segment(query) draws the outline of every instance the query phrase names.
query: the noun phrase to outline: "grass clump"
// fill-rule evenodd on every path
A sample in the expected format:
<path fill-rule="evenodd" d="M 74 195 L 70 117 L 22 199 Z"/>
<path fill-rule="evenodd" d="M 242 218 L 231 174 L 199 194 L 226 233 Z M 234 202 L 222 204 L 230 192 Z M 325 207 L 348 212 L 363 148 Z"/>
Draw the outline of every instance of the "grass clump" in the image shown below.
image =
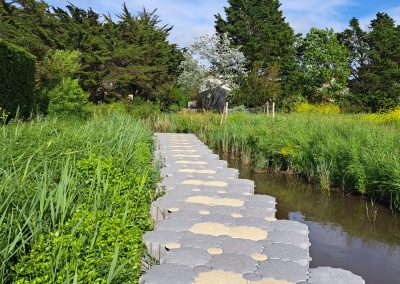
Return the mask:
<path fill-rule="evenodd" d="M 219 116 L 208 114 L 182 114 L 165 116 L 160 118 L 155 126 L 158 131 L 185 132 L 191 132 L 196 134 L 213 148 L 241 158 L 243 163 L 251 164 L 260 170 L 267 168 L 271 170 L 300 174 L 323 189 L 338 188 L 347 193 L 360 194 L 372 197 L 376 200 L 389 206 L 393 209 L 400 210 L 400 153 L 398 127 L 376 125 L 363 120 L 362 116 L 338 114 L 323 115 L 312 113 L 298 113 L 277 115 L 275 120 L 269 116 L 238 113 L 232 114 L 225 125 L 219 125 Z"/>
<path fill-rule="evenodd" d="M 60 120 L 56 118 L 42 119 L 22 124 L 15 122 L 2 128 L 0 143 L 0 256 L 1 263 L 0 283 L 136 283 L 140 274 L 142 257 L 146 251 L 141 239 L 143 232 L 152 229 L 152 223 L 149 214 L 149 206 L 155 195 L 155 186 L 159 175 L 152 162 L 153 140 L 152 132 L 140 122 L 127 115 L 121 114 L 110 114 L 105 116 L 99 115 L 89 120 L 77 119 Z"/>

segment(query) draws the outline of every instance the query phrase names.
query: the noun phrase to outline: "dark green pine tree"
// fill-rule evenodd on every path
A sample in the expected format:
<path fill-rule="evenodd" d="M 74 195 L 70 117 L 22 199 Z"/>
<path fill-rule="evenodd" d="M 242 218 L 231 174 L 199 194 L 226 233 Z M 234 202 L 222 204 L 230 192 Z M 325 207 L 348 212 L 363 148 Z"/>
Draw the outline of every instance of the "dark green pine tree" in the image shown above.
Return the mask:
<path fill-rule="evenodd" d="M 131 14 L 124 4 L 122 15 L 119 16 L 119 22 L 116 24 L 108 23 L 114 27 L 109 26 L 109 31 L 117 30 L 116 44 L 113 48 L 113 53 L 110 59 L 106 64 L 109 75 L 105 77 L 105 84 L 116 84 L 120 86 L 119 90 L 123 90 L 124 95 L 129 94 L 147 100 L 156 100 L 159 95 L 171 88 L 176 80 L 182 55 L 175 45 L 171 44 L 167 40 L 171 27 L 167 26 L 160 26 L 160 21 L 154 10 L 150 12 L 144 9 L 135 16 Z"/>
<path fill-rule="evenodd" d="M 93 97 L 102 79 L 105 75 L 103 65 L 109 57 L 110 53 L 108 49 L 107 39 L 105 37 L 104 26 L 100 21 L 100 15 L 91 9 L 85 10 L 71 4 L 67 6 L 67 11 L 60 8 L 54 8 L 53 16 L 59 21 L 59 25 L 63 32 L 59 33 L 59 42 L 61 49 L 74 50 L 79 50 L 82 54 L 82 69 L 79 75 L 81 84 L 83 88 L 92 94 L 91 99 L 95 100 Z"/>
<path fill-rule="evenodd" d="M 225 9 L 226 18 L 224 19 L 220 14 L 216 15 L 216 22 L 215 26 L 218 33 L 227 33 L 230 39 L 234 45 L 241 46 L 241 49 L 248 61 L 248 69 L 260 66 L 265 69 L 275 65 L 279 67 L 284 95 L 281 97 L 285 100 L 291 100 L 287 97 L 294 97 L 298 95 L 298 87 L 297 83 L 298 67 L 296 63 L 295 36 L 294 31 L 286 21 L 280 8 L 282 4 L 277 0 L 228 0 L 228 5 Z"/>
<path fill-rule="evenodd" d="M 349 28 L 338 34 L 338 38 L 340 42 L 344 44 L 347 48 L 349 53 L 349 65 L 351 72 L 348 85 L 350 89 L 349 104 L 350 104 L 357 109 L 364 109 L 364 103 L 361 96 L 358 94 L 364 94 L 366 91 L 365 87 L 366 87 L 365 77 L 360 77 L 360 70 L 364 70 L 369 61 L 368 56 L 369 46 L 367 41 L 367 37 L 368 33 L 360 28 L 360 24 L 358 19 L 352 18 L 349 24 Z"/>
<path fill-rule="evenodd" d="M 400 27 L 395 25 L 395 21 L 390 16 L 385 13 L 378 13 L 376 19 L 372 20 L 370 27 L 371 30 L 367 36 L 367 41 L 369 46 L 368 55 L 368 63 L 363 66 L 359 69 L 358 82 L 361 86 L 358 91 L 358 94 L 362 99 L 365 105 L 373 111 L 389 109 L 400 105 Z"/>
<path fill-rule="evenodd" d="M 352 80 L 358 78 L 358 70 L 364 67 L 368 62 L 368 53 L 369 47 L 367 41 L 367 32 L 363 31 L 360 26 L 359 20 L 355 18 L 352 18 L 349 24 L 349 28 L 342 32 L 338 34 L 338 38 L 347 48 L 349 52 L 349 64 L 351 71 L 352 75 Z"/>
<path fill-rule="evenodd" d="M 45 56 L 47 51 L 51 48 L 59 48 L 57 41 L 56 31 L 59 30 L 57 19 L 53 18 L 49 10 L 49 6 L 43 1 L 27 0 L 18 0 L 12 1 L 0 0 L 0 37 L 15 44 L 23 47 L 38 58 L 40 60 Z"/>

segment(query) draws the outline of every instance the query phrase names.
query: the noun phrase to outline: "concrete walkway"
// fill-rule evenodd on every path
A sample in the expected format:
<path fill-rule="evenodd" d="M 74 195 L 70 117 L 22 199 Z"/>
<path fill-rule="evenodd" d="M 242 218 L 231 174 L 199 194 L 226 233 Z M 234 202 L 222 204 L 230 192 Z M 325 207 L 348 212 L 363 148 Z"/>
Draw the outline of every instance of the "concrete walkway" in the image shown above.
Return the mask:
<path fill-rule="evenodd" d="M 161 263 L 152 267 L 139 279 L 141 284 L 247 284 L 251 283 L 266 284 L 302 283 L 335 284 L 341 283 L 350 284 L 365 283 L 360 277 L 341 269 L 325 268 L 309 269 L 309 249 L 308 226 L 297 222 L 275 219 L 275 198 L 268 196 L 254 195 L 254 181 L 238 179 L 238 170 L 227 168 L 227 162 L 222 160 L 192 134 L 157 134 L 158 144 L 158 154 L 163 161 L 162 177 L 166 194 L 153 203 L 152 214 L 156 227 L 154 231 L 145 234 L 144 239 L 150 255 Z"/>

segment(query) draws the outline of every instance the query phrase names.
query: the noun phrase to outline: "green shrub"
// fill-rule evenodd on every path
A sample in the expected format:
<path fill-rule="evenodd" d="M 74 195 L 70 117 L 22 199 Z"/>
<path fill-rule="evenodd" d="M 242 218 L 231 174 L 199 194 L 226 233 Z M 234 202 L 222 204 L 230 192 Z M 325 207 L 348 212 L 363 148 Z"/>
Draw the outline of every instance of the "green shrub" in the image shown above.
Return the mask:
<path fill-rule="evenodd" d="M 151 102 L 145 102 L 141 100 L 136 100 L 128 105 L 128 109 L 129 113 L 138 118 L 148 120 L 146 119 L 151 119 L 159 115 L 160 113 L 160 108 L 159 104 Z"/>
<path fill-rule="evenodd" d="M 372 123 L 381 124 L 391 124 L 389 123 L 396 124 L 400 124 L 400 107 L 398 107 L 394 109 L 385 113 L 377 114 L 369 114 L 363 115 L 363 119 Z"/>
<path fill-rule="evenodd" d="M 13 123 L 1 126 L 0 149 L 0 283 L 72 283 L 76 277 L 78 283 L 104 283 L 113 276 L 114 283 L 136 283 L 140 272 L 140 260 L 145 251 L 141 238 L 143 232 L 151 229 L 153 225 L 149 213 L 159 175 L 152 163 L 153 139 L 152 132 L 143 124 L 129 115 L 116 113 L 85 120 L 78 117 L 63 118 L 51 117 L 44 119 L 38 118 L 27 123 Z"/>
<path fill-rule="evenodd" d="M 161 94 L 159 98 L 159 99 L 161 103 L 161 110 L 164 112 L 176 112 L 182 109 L 187 108 L 188 104 L 188 103 L 191 99 L 191 95 L 189 94 L 181 88 L 177 87 L 173 88 L 167 92 Z"/>
<path fill-rule="evenodd" d="M 88 112 L 88 94 L 83 91 L 79 85 L 78 81 L 70 78 L 66 78 L 64 82 L 58 85 L 48 93 L 49 102 L 48 113 L 55 115 L 64 115 L 73 114 L 81 116 L 85 116 Z"/>
<path fill-rule="evenodd" d="M 23 49 L 0 39 L 0 106 L 9 112 L 11 118 L 17 114 L 25 118 L 29 116 L 34 108 L 35 100 L 34 94 L 35 82 L 35 57 Z"/>
<path fill-rule="evenodd" d="M 141 258 L 145 249 L 141 239 L 142 231 L 133 224 L 125 224 L 123 219 L 115 216 L 110 216 L 110 213 L 103 211 L 90 212 L 86 210 L 78 210 L 73 217 L 65 226 L 63 230 L 58 230 L 45 235 L 41 235 L 27 258 L 23 258 L 16 268 L 16 283 L 61 283 L 70 282 L 75 277 L 81 283 L 106 283 L 109 275 L 114 275 L 114 283 L 127 283 L 139 278 Z M 116 273 L 112 266 L 114 256 L 118 261 L 115 268 L 122 268 Z"/>
<path fill-rule="evenodd" d="M 128 111 L 126 105 L 122 102 L 116 102 L 112 103 L 101 103 L 93 107 L 95 115 L 102 116 L 106 116 L 111 114 L 114 113 L 126 114 Z"/>
<path fill-rule="evenodd" d="M 315 105 L 307 103 L 297 103 L 299 104 L 295 104 L 294 109 L 295 112 L 300 113 L 308 113 L 329 114 L 336 114 L 340 113 L 340 107 L 336 105 L 331 103 L 327 103 L 319 104 Z"/>

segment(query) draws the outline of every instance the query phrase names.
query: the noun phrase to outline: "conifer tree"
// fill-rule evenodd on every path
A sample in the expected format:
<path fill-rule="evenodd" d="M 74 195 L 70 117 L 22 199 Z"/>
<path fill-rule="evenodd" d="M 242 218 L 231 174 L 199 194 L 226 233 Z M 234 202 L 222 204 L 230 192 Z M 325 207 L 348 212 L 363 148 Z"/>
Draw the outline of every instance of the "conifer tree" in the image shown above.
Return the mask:
<path fill-rule="evenodd" d="M 341 33 L 338 34 L 338 40 L 342 43 L 347 47 L 349 55 L 349 60 L 348 64 L 351 72 L 349 79 L 349 87 L 350 91 L 349 102 L 346 104 L 350 104 L 358 108 L 363 109 L 363 104 L 361 96 L 359 95 L 365 92 L 365 85 L 364 79 L 360 77 L 360 70 L 364 70 L 364 68 L 368 63 L 369 60 L 368 57 L 369 46 L 367 41 L 367 37 L 368 33 L 360 28 L 360 24 L 358 19 L 352 18 L 349 23 L 349 27 Z"/>
<path fill-rule="evenodd" d="M 376 19 L 372 20 L 370 27 L 370 31 L 367 36 L 367 40 L 369 48 L 368 53 L 368 63 L 360 68 L 358 82 L 360 86 L 357 90 L 359 95 L 363 100 L 365 105 L 373 111 L 377 111 L 392 108 L 400 105 L 400 48 L 399 44 L 400 40 L 400 27 L 395 25 L 395 21 L 390 16 L 385 13 L 378 13 Z"/>
<path fill-rule="evenodd" d="M 77 75 L 80 84 L 84 90 L 90 92 L 90 100 L 95 102 L 135 95 L 146 100 L 157 100 L 175 84 L 179 71 L 178 67 L 182 58 L 182 54 L 176 45 L 168 43 L 168 37 L 171 27 L 160 25 L 160 21 L 155 11 L 150 12 L 146 10 L 136 13 L 131 13 L 125 4 L 119 18 L 115 20 L 108 15 L 104 15 L 105 20 L 101 20 L 101 15 L 91 9 L 85 10 L 70 4 L 63 8 L 50 7 L 45 1 L 29 0 L 0 0 L 0 38 L 25 48 L 38 58 L 39 71 L 44 59 L 50 50 L 78 51 L 82 54 L 81 61 L 81 67 Z M 41 81 L 37 85 L 39 89 L 47 87 L 43 78 L 37 78 Z"/>
<path fill-rule="evenodd" d="M 227 33 L 232 43 L 237 46 L 241 46 L 241 50 L 244 54 L 248 62 L 248 69 L 260 68 L 264 69 L 272 66 L 276 66 L 280 69 L 280 74 L 284 96 L 295 96 L 297 85 L 297 76 L 296 51 L 294 46 L 295 40 L 294 31 L 286 21 L 280 8 L 281 4 L 279 0 L 228 0 L 228 7 L 225 8 L 226 20 L 220 14 L 216 15 L 216 29 L 218 33 Z M 264 73 L 259 70 L 252 70 L 256 73 Z"/>

